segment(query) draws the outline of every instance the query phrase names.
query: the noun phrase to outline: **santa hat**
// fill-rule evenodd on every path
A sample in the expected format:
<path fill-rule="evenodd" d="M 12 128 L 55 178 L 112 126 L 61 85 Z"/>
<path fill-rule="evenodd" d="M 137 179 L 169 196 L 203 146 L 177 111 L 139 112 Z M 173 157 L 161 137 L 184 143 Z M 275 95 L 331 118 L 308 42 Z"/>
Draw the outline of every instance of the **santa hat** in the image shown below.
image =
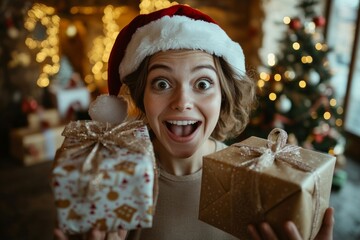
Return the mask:
<path fill-rule="evenodd" d="M 129 24 L 120 31 L 114 44 L 111 52 L 108 64 L 108 82 L 109 94 L 117 96 L 121 86 L 123 78 L 137 69 L 144 58 L 158 52 L 162 51 L 179 49 L 202 50 L 208 53 L 224 58 L 232 67 L 235 72 L 240 75 L 245 75 L 245 63 L 243 51 L 239 44 L 231 40 L 222 28 L 219 27 L 213 19 L 201 12 L 185 5 L 178 4 L 170 7 L 153 12 L 149 14 L 142 14 L 133 19 Z"/>
<path fill-rule="evenodd" d="M 90 105 L 89 114 L 93 120 L 104 121 L 114 123 L 119 123 L 126 119 L 126 102 L 117 97 L 119 93 L 124 77 L 135 71 L 146 57 L 161 51 L 181 49 L 200 50 L 223 58 L 232 68 L 237 75 L 245 75 L 245 63 L 243 51 L 239 44 L 231 40 L 225 32 L 213 19 L 201 12 L 185 5 L 179 4 L 147 14 L 138 15 L 125 27 L 119 33 L 111 51 L 108 66 L 108 88 L 110 96 L 100 96 Z"/>

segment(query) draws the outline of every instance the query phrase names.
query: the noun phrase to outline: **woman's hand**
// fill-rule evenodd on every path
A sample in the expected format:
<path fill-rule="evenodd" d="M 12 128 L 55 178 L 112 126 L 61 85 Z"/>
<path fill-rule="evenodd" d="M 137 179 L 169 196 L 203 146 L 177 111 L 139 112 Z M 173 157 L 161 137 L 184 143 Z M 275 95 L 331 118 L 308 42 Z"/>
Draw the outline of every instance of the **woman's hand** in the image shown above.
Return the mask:
<path fill-rule="evenodd" d="M 75 237 L 70 237 L 66 235 L 59 229 L 55 229 L 54 231 L 54 235 L 55 239 L 60 240 L 68 240 L 72 239 L 87 240 L 124 240 L 126 236 L 127 232 L 126 230 L 120 230 L 116 232 L 107 233 L 103 231 L 101 231 L 97 229 L 93 229 L 87 233 L 86 234 L 78 235 Z"/>
<path fill-rule="evenodd" d="M 333 239 L 334 213 L 334 208 L 328 208 L 325 213 L 322 225 L 315 239 L 318 240 L 329 240 Z M 259 226 L 260 234 L 257 230 L 254 225 L 249 225 L 248 230 L 250 235 L 254 240 L 269 239 L 274 240 L 278 238 L 268 223 L 263 223 Z M 289 221 L 284 224 L 284 230 L 289 240 L 303 240 L 297 228 L 293 222 Z"/>

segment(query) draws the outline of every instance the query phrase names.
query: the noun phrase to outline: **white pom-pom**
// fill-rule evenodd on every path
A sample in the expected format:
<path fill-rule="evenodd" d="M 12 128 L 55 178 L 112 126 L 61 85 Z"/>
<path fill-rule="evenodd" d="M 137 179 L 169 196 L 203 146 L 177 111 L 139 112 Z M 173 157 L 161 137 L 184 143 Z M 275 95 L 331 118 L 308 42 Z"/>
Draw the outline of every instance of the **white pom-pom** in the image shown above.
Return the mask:
<path fill-rule="evenodd" d="M 114 96 L 106 95 L 101 95 L 96 98 L 96 100 L 91 103 L 89 109 L 89 114 L 92 120 L 93 120 L 101 122 L 107 122 L 113 124 L 118 124 L 123 123 L 127 116 L 127 103 L 123 98 Z"/>

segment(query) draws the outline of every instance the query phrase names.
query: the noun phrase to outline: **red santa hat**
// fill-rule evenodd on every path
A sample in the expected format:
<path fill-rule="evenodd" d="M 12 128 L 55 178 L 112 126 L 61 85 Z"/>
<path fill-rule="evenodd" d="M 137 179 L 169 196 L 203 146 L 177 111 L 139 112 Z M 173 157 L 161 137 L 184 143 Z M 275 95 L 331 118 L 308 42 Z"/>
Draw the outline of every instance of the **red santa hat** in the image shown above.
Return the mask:
<path fill-rule="evenodd" d="M 245 75 L 245 63 L 243 51 L 239 44 L 231 40 L 222 28 L 211 18 L 203 13 L 188 6 L 179 4 L 157 11 L 147 14 L 138 15 L 125 27 L 120 31 L 114 44 L 111 52 L 108 64 L 108 88 L 110 96 L 106 95 L 101 95 L 90 105 L 89 114 L 93 120 L 117 124 L 127 119 L 127 102 L 118 96 L 124 77 L 133 72 L 137 69 L 146 56 L 150 56 L 161 51 L 181 49 L 200 50 L 223 58 L 233 69 L 236 74 L 240 75 Z"/>
<path fill-rule="evenodd" d="M 120 90 L 123 78 L 137 69 L 144 58 L 158 52 L 162 51 L 180 49 L 201 50 L 214 55 L 224 58 L 237 74 L 241 75 L 245 75 L 245 63 L 243 51 L 239 44 L 231 40 L 225 32 L 213 19 L 201 12 L 185 5 L 178 4 L 170 7 L 153 12 L 149 14 L 141 14 L 136 17 L 125 27 L 120 31 L 114 44 L 111 52 L 108 64 L 108 84 L 109 94 L 117 96 Z"/>

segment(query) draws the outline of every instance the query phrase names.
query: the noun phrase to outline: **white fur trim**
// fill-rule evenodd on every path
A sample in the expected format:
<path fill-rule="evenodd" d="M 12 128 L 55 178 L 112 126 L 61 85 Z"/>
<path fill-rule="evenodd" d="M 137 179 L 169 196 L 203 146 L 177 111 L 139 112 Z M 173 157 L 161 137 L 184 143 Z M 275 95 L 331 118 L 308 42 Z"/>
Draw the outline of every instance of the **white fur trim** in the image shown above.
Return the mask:
<path fill-rule="evenodd" d="M 208 53 L 224 58 L 233 68 L 238 75 L 245 75 L 245 61 L 243 51 L 239 44 L 231 40 L 224 30 L 215 24 L 200 20 L 195 20 L 185 16 L 165 16 L 137 29 L 128 45 L 123 59 L 119 67 L 119 71 L 121 80 L 127 75 L 135 71 L 146 56 L 150 56 L 157 52 L 162 51 L 180 49 L 202 50 Z"/>

